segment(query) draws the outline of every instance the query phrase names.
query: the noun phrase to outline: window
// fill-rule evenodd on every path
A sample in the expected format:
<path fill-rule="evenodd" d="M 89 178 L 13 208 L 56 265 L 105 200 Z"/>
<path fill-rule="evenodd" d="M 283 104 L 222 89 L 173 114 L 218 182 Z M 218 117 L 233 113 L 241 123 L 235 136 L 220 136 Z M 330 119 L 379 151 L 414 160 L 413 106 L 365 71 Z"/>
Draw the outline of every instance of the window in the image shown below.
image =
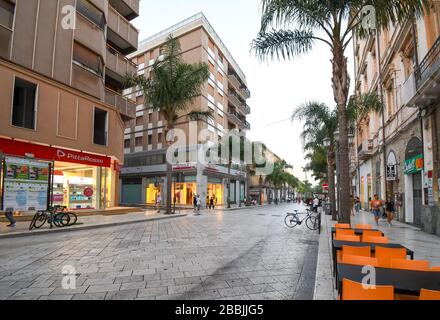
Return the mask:
<path fill-rule="evenodd" d="M 142 147 L 143 145 L 143 137 L 136 137 L 135 140 L 135 147 Z"/>
<path fill-rule="evenodd" d="M 164 134 L 160 133 L 158 135 L 158 143 L 162 143 L 163 139 L 163 135 Z"/>
<path fill-rule="evenodd" d="M 14 4 L 8 1 L 4 0 L 0 0 L 0 24 L 12 30 L 14 17 L 15 6 Z"/>
<path fill-rule="evenodd" d="M 126 149 L 130 148 L 130 139 L 126 139 L 124 142 L 124 148 Z"/>
<path fill-rule="evenodd" d="M 148 116 L 148 123 L 152 123 L 152 114 L 151 112 Z"/>
<path fill-rule="evenodd" d="M 143 124 L 143 116 L 140 116 L 136 118 L 136 126 L 142 126 Z"/>
<path fill-rule="evenodd" d="M 14 94 L 13 104 L 12 121 L 12 125 L 29 129 L 35 129 L 36 105 L 37 85 L 21 79 L 17 78 L 15 79 Z"/>
<path fill-rule="evenodd" d="M 107 145 L 108 125 L 108 115 L 107 111 L 97 108 L 95 108 L 94 113 L 94 144 L 106 146 Z"/>
<path fill-rule="evenodd" d="M 101 29 L 104 29 L 106 22 L 105 17 L 103 12 L 102 12 L 94 6 L 89 2 L 85 0 L 78 0 L 77 3 L 77 12 L 78 12 L 89 20 Z"/>
<path fill-rule="evenodd" d="M 152 135 L 148 135 L 148 145 L 152 145 Z"/>

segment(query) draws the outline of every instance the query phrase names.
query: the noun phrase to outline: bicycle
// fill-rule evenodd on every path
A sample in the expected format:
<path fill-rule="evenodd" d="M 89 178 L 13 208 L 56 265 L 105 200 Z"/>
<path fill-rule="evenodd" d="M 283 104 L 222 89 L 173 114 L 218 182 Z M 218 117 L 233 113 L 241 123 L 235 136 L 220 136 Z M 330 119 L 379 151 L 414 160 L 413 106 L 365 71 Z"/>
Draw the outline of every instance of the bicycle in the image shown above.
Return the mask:
<path fill-rule="evenodd" d="M 66 212 L 67 207 L 63 206 L 54 206 L 56 207 L 51 207 L 47 210 L 41 210 L 36 213 L 33 218 L 30 225 L 29 230 L 41 228 L 47 221 L 50 225 L 50 229 L 54 225 L 60 228 L 74 225 L 77 221 L 77 215 L 71 212 Z"/>
<path fill-rule="evenodd" d="M 313 214 L 309 209 L 306 209 L 306 213 L 301 213 L 306 215 L 302 220 L 299 218 L 299 214 L 301 214 L 298 210 L 294 210 L 294 213 L 287 213 L 286 217 L 285 218 L 285 223 L 287 227 L 292 228 L 296 227 L 297 225 L 301 225 L 305 222 L 307 228 L 313 231 L 320 229 L 319 218 L 318 216 Z"/>

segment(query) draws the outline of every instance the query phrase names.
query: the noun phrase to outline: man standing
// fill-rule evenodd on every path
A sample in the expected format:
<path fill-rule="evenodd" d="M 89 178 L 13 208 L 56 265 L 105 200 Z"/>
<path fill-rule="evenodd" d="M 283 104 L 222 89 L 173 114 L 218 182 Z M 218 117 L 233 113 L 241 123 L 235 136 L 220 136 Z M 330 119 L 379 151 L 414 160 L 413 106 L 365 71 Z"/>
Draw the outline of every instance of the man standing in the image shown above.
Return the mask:
<path fill-rule="evenodd" d="M 371 202 L 371 209 L 374 215 L 374 216 L 377 226 L 379 226 L 379 220 L 381 216 L 381 208 L 383 205 L 383 204 L 382 200 L 380 200 L 378 195 L 376 194 L 375 193 L 374 198 Z"/>
<path fill-rule="evenodd" d="M 396 211 L 394 202 L 389 198 L 385 205 L 386 209 L 387 219 L 390 227 L 392 226 L 392 222 L 394 218 L 395 213 Z"/>

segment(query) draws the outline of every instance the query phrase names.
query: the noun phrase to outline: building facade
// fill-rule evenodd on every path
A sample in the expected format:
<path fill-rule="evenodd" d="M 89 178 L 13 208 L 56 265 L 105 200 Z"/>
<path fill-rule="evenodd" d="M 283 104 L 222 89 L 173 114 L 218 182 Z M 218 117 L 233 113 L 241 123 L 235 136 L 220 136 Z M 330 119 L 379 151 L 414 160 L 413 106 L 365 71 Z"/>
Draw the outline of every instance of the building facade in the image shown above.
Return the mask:
<path fill-rule="evenodd" d="M 244 135 L 251 125 L 245 120 L 250 111 L 246 101 L 250 96 L 245 75 L 204 15 L 199 13 L 141 42 L 138 51 L 129 56 L 139 67 L 138 74 L 149 77 L 151 67 L 157 59 L 161 59 L 163 47 L 169 35 L 178 39 L 181 45 L 183 61 L 187 63 L 205 62 L 209 67 L 210 77 L 202 89 L 202 93 L 187 110 L 211 110 L 212 116 L 206 121 L 193 122 L 183 121 L 176 127 L 183 131 L 188 139 L 183 151 L 188 154 L 185 162 L 173 166 L 173 198 L 176 205 L 192 205 L 194 195 L 198 194 L 202 199 L 203 205 L 213 196 L 217 205 L 227 204 L 228 195 L 232 204 L 238 204 L 245 199 L 246 167 L 238 162 L 228 166 L 216 164 L 204 164 L 200 162 L 197 153 L 202 142 L 198 135 L 203 131 L 208 132 L 209 141 L 220 141 L 229 130 L 236 130 Z M 127 93 L 137 100 L 136 119 L 128 123 L 125 130 L 125 163 L 121 177 L 121 203 L 128 204 L 154 205 L 159 193 L 166 200 L 166 155 L 164 129 L 166 122 L 161 113 L 144 105 L 143 93 L 131 90 Z"/>
<path fill-rule="evenodd" d="M 438 86 L 440 77 L 440 3 L 433 2 L 430 13 L 418 19 L 411 19 L 400 25 L 391 25 L 386 29 L 365 38 L 354 37 L 356 95 L 377 91 L 383 102 L 383 112 L 370 114 L 358 121 L 355 143 L 352 149 L 352 160 L 353 188 L 360 198 L 364 208 L 369 208 L 369 200 L 375 193 L 385 200 L 392 200 L 397 204 L 398 220 L 421 227 L 428 232 L 440 234 L 439 197 L 438 137 L 439 131 L 437 124 L 439 115 L 440 91 Z"/>
<path fill-rule="evenodd" d="M 125 122 L 135 117 L 135 103 L 123 97 L 123 78 L 126 73 L 136 73 L 136 65 L 124 57 L 138 48 L 138 30 L 129 22 L 139 15 L 139 0 L 0 0 L 0 157 L 2 162 L 0 193 L 1 209 L 11 208 L 18 211 L 45 209 L 50 205 L 65 205 L 71 209 L 103 209 L 118 205 L 120 167 L 124 161 L 123 149 Z"/>

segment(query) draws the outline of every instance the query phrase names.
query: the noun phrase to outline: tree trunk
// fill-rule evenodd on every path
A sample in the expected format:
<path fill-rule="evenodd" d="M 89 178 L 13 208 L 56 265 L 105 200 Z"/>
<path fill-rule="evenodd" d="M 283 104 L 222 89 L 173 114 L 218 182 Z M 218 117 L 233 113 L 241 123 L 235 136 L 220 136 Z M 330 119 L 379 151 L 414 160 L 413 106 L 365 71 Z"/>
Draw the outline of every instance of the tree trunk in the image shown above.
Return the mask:
<path fill-rule="evenodd" d="M 335 157 L 334 148 L 332 145 L 329 149 L 328 154 L 328 180 L 329 188 L 328 193 L 329 191 L 330 210 L 332 214 L 332 220 L 335 221 L 337 220 L 336 209 L 336 200 L 335 179 Z"/>
<path fill-rule="evenodd" d="M 344 223 L 351 223 L 351 203 L 350 196 L 351 190 L 350 186 L 349 153 L 348 128 L 348 124 L 346 108 L 348 97 L 350 82 L 347 67 L 347 60 L 344 54 L 343 46 L 338 37 L 335 37 L 333 53 L 333 59 L 332 63 L 333 67 L 333 76 L 332 81 L 335 100 L 337 104 L 339 129 L 339 161 L 340 187 L 340 197 L 339 201 L 340 205 L 339 212 L 339 222 Z"/>

